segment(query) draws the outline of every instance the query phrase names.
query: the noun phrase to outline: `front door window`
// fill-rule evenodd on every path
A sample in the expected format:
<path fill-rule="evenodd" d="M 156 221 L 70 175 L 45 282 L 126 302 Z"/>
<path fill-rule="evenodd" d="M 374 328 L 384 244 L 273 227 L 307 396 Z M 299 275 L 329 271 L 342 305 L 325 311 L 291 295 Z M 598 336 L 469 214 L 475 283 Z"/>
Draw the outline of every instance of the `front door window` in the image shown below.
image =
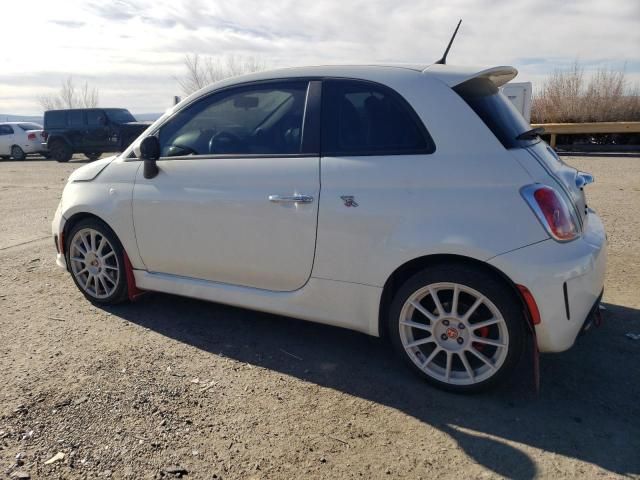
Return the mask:
<path fill-rule="evenodd" d="M 283 155 L 300 153 L 302 141 L 304 108 L 307 88 L 307 82 L 285 82 L 278 84 L 254 85 L 212 95 L 179 112 L 174 118 L 160 129 L 159 136 L 162 157 L 169 157 L 193 155 Z"/>

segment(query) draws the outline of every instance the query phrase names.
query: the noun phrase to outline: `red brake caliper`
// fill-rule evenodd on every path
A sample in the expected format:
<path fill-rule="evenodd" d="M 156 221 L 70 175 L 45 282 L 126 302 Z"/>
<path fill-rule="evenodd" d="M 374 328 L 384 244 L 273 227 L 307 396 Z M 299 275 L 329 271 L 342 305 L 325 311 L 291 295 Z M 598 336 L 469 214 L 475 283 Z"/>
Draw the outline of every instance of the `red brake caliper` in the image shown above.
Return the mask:
<path fill-rule="evenodd" d="M 489 337 L 489 327 L 485 326 L 477 330 L 479 332 L 479 336 L 485 338 Z M 473 345 L 475 349 L 481 352 L 484 349 L 485 345 L 474 341 Z"/>

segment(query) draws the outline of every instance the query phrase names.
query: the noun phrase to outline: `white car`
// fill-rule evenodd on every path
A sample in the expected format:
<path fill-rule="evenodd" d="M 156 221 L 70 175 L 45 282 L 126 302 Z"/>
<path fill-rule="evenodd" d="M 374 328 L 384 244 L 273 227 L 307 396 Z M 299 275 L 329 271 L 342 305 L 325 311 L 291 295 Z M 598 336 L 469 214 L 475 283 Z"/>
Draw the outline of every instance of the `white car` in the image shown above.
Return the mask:
<path fill-rule="evenodd" d="M 46 148 L 42 146 L 43 138 L 43 127 L 39 124 L 28 122 L 5 122 L 0 124 L 0 159 L 12 158 L 16 160 L 21 160 L 25 159 L 27 154 L 39 154 L 49 156 Z"/>
<path fill-rule="evenodd" d="M 109 304 L 136 297 L 143 290 L 163 292 L 266 311 L 387 337 L 407 363 L 435 385 L 455 391 L 477 390 L 496 383 L 513 368 L 528 341 L 535 341 L 540 352 L 560 352 L 572 346 L 578 334 L 595 320 L 602 292 L 606 265 L 605 234 L 600 218 L 586 206 L 583 187 L 594 179 L 563 163 L 497 89 L 518 73 L 513 67 L 465 68 L 436 64 L 428 66 L 307 67 L 252 74 L 222 81 L 193 94 L 162 116 L 124 153 L 79 168 L 69 178 L 53 222 L 58 265 L 67 269 L 78 287 L 91 302 Z"/>

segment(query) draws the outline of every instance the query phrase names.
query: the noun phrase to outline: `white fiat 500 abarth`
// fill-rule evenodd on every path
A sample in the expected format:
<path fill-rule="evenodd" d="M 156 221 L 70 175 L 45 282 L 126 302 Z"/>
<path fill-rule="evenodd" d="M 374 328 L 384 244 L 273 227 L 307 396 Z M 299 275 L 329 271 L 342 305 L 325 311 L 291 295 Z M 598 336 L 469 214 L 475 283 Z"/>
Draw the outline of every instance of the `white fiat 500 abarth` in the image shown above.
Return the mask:
<path fill-rule="evenodd" d="M 474 68 L 437 65 L 318 67 L 285 69 L 242 76 L 218 82 L 193 94 L 167 112 L 122 154 L 82 166 L 69 177 L 53 222 L 58 264 L 68 270 L 79 289 L 93 303 L 110 304 L 134 297 L 141 291 L 158 291 L 239 306 L 352 329 L 374 336 L 385 336 L 409 365 L 435 385 L 455 391 L 474 391 L 496 383 L 513 368 L 528 342 L 535 340 L 540 352 L 559 352 L 571 347 L 579 333 L 591 325 L 602 294 L 606 261 L 606 238 L 601 219 L 586 205 L 583 189 L 594 178 L 563 163 L 497 89 L 518 73 L 513 67 Z"/>

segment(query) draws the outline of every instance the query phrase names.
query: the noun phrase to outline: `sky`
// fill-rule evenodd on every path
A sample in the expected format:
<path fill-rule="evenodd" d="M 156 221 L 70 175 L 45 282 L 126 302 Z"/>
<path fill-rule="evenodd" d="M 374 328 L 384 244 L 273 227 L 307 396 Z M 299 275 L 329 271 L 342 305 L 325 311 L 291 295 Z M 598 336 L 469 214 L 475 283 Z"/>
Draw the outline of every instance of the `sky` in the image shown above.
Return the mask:
<path fill-rule="evenodd" d="M 100 105 L 124 107 L 135 113 L 162 112 L 172 104 L 173 96 L 182 94 L 176 79 L 185 74 L 184 59 L 186 54 L 256 57 L 272 68 L 316 64 L 373 63 L 431 63 L 440 57 L 459 17 L 464 20 L 447 62 L 451 64 L 490 66 L 513 65 L 521 72 L 515 81 L 532 81 L 536 90 L 551 72 L 569 68 L 577 59 L 588 73 L 599 68 L 626 69 L 629 79 L 640 86 L 640 0 L 407 0 L 318 0 L 314 1 L 294 0 L 152 0 L 16 0 L 1 3 L 3 45 L 0 49 L 0 114 L 41 115 L 38 96 L 55 92 L 70 74 L 78 85 L 86 81 L 100 90 Z"/>

